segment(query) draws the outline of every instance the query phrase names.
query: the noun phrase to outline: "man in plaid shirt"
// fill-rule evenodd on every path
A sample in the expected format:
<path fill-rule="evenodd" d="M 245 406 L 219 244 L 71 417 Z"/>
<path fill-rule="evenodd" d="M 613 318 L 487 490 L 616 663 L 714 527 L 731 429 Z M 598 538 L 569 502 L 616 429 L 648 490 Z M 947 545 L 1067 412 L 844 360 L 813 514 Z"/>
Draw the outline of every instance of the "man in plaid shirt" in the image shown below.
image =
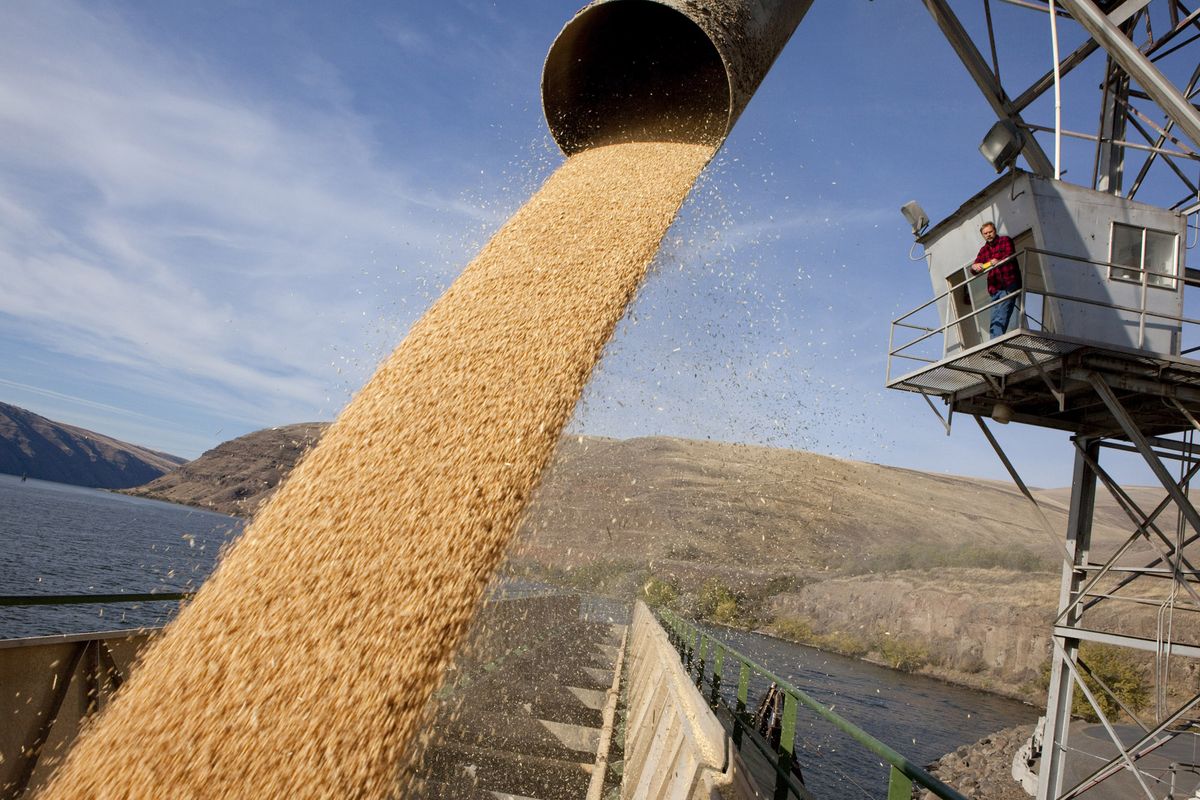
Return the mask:
<path fill-rule="evenodd" d="M 985 241 L 970 269 L 975 275 L 988 270 L 987 289 L 993 302 L 1009 297 L 1005 302 L 1000 302 L 992 307 L 990 323 L 990 336 L 994 339 L 1004 334 L 1007 330 L 1017 299 L 1015 295 L 1021 288 L 1021 276 L 1015 256 L 1014 242 L 1010 237 L 997 235 L 996 226 L 991 222 L 986 222 L 980 229 Z"/>

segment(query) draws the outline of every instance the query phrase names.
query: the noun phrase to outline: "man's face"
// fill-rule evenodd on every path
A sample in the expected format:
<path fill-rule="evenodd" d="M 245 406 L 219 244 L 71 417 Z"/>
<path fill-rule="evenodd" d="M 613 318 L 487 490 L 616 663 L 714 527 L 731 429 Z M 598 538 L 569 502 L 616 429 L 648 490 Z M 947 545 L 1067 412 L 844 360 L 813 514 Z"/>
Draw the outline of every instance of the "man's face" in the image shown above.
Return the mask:
<path fill-rule="evenodd" d="M 994 226 L 989 225 L 983 227 L 981 232 L 986 242 L 991 243 L 996 238 L 997 234 L 996 230 Z"/>

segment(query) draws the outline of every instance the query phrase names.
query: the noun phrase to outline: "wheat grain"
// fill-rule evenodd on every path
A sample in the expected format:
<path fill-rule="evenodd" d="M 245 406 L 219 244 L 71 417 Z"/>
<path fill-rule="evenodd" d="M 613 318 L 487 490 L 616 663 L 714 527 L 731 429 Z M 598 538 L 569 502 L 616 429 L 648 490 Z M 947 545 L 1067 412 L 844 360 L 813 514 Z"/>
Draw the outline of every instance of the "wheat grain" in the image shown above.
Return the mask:
<path fill-rule="evenodd" d="M 643 142 L 600 147 L 572 156 L 506 224 L 413 329 L 264 508 L 192 602 L 157 640 L 118 697 L 83 737 L 42 796 L 46 800 L 89 798 L 383 798 L 391 789 L 406 749 L 423 722 L 424 711 L 534 488 L 589 374 L 711 149 L 705 145 Z"/>

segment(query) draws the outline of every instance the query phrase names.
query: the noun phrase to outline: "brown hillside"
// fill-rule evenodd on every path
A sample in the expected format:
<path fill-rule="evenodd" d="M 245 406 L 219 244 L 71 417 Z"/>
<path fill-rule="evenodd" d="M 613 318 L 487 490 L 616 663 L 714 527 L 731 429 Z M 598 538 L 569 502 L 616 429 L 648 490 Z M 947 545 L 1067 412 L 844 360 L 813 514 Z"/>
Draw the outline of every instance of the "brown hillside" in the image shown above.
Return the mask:
<path fill-rule="evenodd" d="M 175 470 L 145 485 L 129 490 L 125 493 L 195 506 L 235 515 L 250 516 L 291 470 L 303 454 L 315 444 L 329 423 L 301 423 L 257 431 L 221 444 Z"/>
<path fill-rule="evenodd" d="M 652 576 L 675 587 L 684 613 L 704 614 L 702 595 L 714 582 L 739 596 L 737 616 L 723 621 L 759 627 L 853 654 L 878 653 L 880 637 L 898 639 L 929 659 L 924 669 L 945 678 L 1026 697 L 1047 651 L 1046 637 L 1057 596 L 1069 489 L 1037 492 L 1055 534 L 1046 534 L 1029 503 L 1012 484 L 895 468 L 796 451 L 656 437 L 627 440 L 569 437 L 563 440 L 510 553 L 508 572 L 537 580 L 564 581 L 579 589 L 629 597 Z M 245 515 L 253 512 L 325 429 L 324 423 L 309 423 L 256 432 L 224 444 L 134 493 Z M 1100 551 L 1125 538 L 1128 528 L 1115 501 L 1100 490 L 1094 539 Z M 1148 511 L 1161 495 L 1156 489 L 1134 488 L 1135 499 Z M 1152 622 L 1137 608 L 1121 626 L 1144 631 Z M 1125 558 L 1145 562 L 1148 549 L 1138 544 Z"/>
<path fill-rule="evenodd" d="M 16 406 L 0 403 L 0 472 L 79 486 L 113 489 L 136 486 L 157 477 L 183 463 L 181 458 L 122 441 L 85 429 L 52 420 Z"/>
<path fill-rule="evenodd" d="M 523 556 L 563 566 L 599 558 L 651 561 L 679 560 L 775 572 L 846 567 L 916 547 L 1024 548 L 1042 558 L 1055 560 L 1066 523 L 1066 494 L 1056 491 L 1041 493 L 1043 506 L 1057 534 L 1053 540 L 1045 533 L 1029 503 L 1012 484 L 909 470 L 835 458 L 800 451 L 665 438 L 618 440 L 575 438 L 565 440 L 528 516 Z M 1113 514 L 1106 514 L 1096 534 L 1102 540 L 1124 535 Z"/>

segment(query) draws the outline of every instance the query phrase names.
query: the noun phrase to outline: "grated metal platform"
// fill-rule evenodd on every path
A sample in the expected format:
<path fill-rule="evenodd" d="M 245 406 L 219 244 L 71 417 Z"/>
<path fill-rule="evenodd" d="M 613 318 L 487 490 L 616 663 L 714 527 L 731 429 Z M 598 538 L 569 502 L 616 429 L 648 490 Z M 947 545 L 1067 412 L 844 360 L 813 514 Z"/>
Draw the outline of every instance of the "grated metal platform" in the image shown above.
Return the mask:
<path fill-rule="evenodd" d="M 950 412 L 990 417 L 1000 404 L 1007 406 L 1012 421 L 1089 435 L 1119 435 L 1122 426 L 1096 394 L 1090 378 L 1096 374 L 1114 388 L 1132 418 L 1150 435 L 1164 435 L 1192 428 L 1188 414 L 1200 419 L 1200 361 L 1090 343 L 1044 332 L 1020 329 L 888 381 L 887 387 L 923 394 L 928 400 L 941 399 Z"/>

